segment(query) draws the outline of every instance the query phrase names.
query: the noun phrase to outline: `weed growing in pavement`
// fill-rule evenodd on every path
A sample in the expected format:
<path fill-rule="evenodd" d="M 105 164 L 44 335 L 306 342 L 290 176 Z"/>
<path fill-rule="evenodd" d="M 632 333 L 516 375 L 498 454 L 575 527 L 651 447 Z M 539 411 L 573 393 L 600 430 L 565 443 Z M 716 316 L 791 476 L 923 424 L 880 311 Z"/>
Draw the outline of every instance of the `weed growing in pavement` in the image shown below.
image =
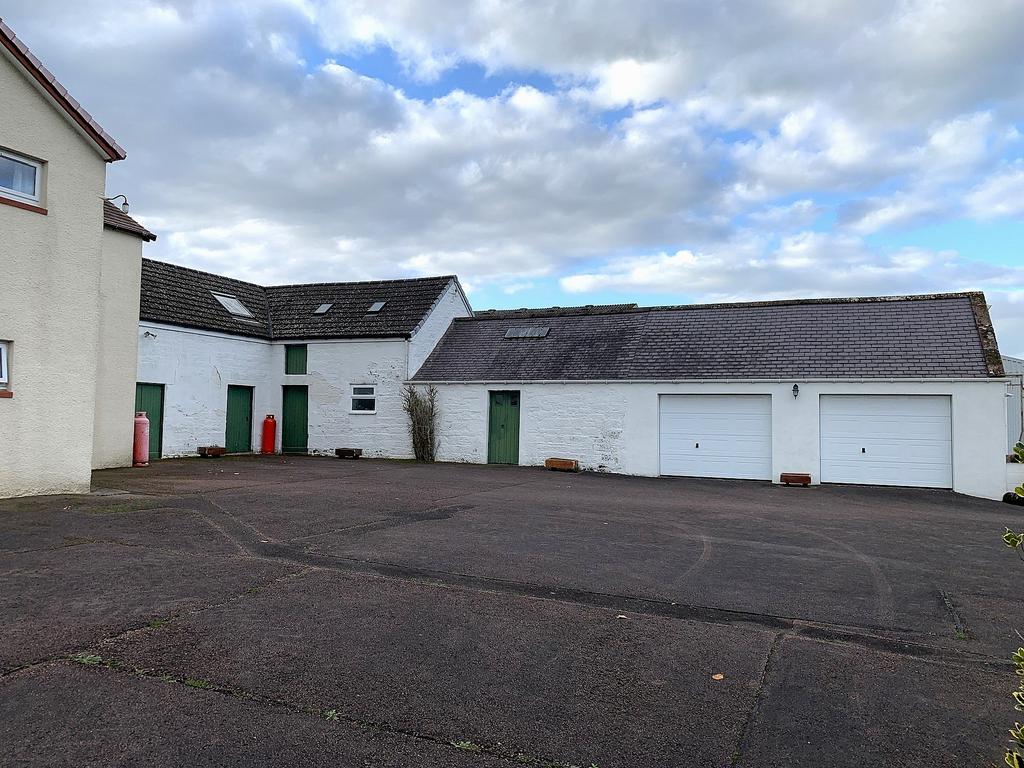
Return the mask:
<path fill-rule="evenodd" d="M 72 660 L 78 663 L 86 665 L 95 666 L 99 665 L 103 663 L 103 659 L 100 655 L 86 653 L 85 651 L 72 656 Z"/>

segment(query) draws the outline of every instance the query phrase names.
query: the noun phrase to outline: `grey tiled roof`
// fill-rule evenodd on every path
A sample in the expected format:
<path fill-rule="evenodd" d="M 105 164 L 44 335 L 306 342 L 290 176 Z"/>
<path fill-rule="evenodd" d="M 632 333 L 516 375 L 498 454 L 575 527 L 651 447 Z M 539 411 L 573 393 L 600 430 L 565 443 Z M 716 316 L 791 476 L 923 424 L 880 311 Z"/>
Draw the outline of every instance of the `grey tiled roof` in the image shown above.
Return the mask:
<path fill-rule="evenodd" d="M 142 264 L 140 319 L 176 325 L 265 338 L 270 336 L 265 290 L 258 285 L 176 265 L 144 258 Z M 254 322 L 246 322 L 229 314 L 210 292 L 215 291 L 235 296 L 254 316 Z"/>
<path fill-rule="evenodd" d="M 607 314 L 569 315 L 537 315 L 533 318 L 457 319 L 413 378 L 422 381 L 490 381 L 632 379 L 758 379 L 956 377 L 1002 376 L 1002 367 L 982 293 L 963 293 L 926 296 L 812 300 L 643 308 Z M 505 331 L 512 325 L 549 326 L 546 337 L 505 339 Z"/>
<path fill-rule="evenodd" d="M 118 207 L 103 199 L 103 222 L 105 227 L 121 231 L 138 236 L 145 241 L 153 241 L 157 239 L 155 235 L 140 224 Z"/>
<path fill-rule="evenodd" d="M 164 262 L 143 259 L 140 318 L 144 320 L 270 339 L 385 337 L 409 337 L 455 278 L 448 276 L 399 280 L 291 285 L 266 287 Z M 247 322 L 228 313 L 210 292 L 222 292 L 236 297 L 255 315 L 255 321 Z M 386 302 L 381 311 L 373 316 L 366 313 L 370 306 L 379 301 Z M 333 304 L 329 311 L 320 315 L 313 313 L 319 304 Z"/>
<path fill-rule="evenodd" d="M 267 288 L 274 338 L 362 337 L 399 336 L 411 335 L 447 287 L 455 279 L 452 275 L 417 279 L 276 286 Z M 312 314 L 323 302 L 334 305 L 324 315 Z M 386 302 L 378 313 L 368 314 L 367 310 L 376 302 Z"/>

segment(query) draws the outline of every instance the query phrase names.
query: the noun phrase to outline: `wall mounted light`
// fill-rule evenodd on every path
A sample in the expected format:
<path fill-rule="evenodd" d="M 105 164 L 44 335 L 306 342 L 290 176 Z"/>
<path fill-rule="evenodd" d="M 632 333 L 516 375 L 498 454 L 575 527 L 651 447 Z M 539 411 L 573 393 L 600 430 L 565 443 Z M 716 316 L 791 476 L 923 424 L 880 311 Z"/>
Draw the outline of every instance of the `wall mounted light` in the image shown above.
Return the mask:
<path fill-rule="evenodd" d="M 144 338 L 156 338 L 157 336 L 156 334 L 149 331 L 145 331 L 144 334 Z"/>
<path fill-rule="evenodd" d="M 798 384 L 794 384 L 792 390 L 792 391 L 794 398 L 797 398 L 799 394 L 799 388 Z"/>
<path fill-rule="evenodd" d="M 119 198 L 123 199 L 123 202 L 120 207 L 121 211 L 126 214 L 129 212 L 129 203 L 125 195 L 121 194 L 114 197 L 108 198 L 103 198 L 108 202 L 112 203 Z"/>

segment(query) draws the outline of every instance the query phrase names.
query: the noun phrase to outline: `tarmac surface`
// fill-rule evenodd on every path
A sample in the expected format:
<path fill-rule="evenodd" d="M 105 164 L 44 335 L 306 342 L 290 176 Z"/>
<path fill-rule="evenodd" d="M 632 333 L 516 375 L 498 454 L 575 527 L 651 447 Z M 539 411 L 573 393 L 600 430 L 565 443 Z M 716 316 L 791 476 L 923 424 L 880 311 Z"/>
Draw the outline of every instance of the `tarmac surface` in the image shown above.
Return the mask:
<path fill-rule="evenodd" d="M 97 471 L 92 495 L 0 500 L 0 765 L 318 766 L 607 768 L 649 766 L 961 766 L 998 764 L 1015 714 L 1010 696 L 1017 683 L 1008 659 L 1024 629 L 1024 564 L 999 541 L 1005 527 L 1024 528 L 1022 508 L 936 491 L 839 486 L 788 488 L 753 482 L 561 474 L 537 469 L 298 457 L 165 460 L 145 469 Z"/>

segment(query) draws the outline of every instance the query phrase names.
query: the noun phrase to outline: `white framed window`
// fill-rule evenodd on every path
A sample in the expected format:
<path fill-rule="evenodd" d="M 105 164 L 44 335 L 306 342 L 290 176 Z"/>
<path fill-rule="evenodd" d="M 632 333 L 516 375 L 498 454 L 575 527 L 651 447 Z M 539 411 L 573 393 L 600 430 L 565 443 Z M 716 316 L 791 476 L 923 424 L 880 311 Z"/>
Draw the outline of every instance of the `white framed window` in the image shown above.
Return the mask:
<path fill-rule="evenodd" d="M 211 291 L 211 293 L 214 297 L 228 312 L 234 316 L 245 319 L 254 319 L 253 313 L 235 296 Z"/>
<path fill-rule="evenodd" d="M 376 413 L 376 400 L 375 385 L 363 384 L 360 384 L 351 386 L 351 413 L 370 414 Z"/>
<path fill-rule="evenodd" d="M 0 341 L 0 388 L 6 388 L 9 383 L 9 342 L 5 341 Z"/>
<path fill-rule="evenodd" d="M 9 198 L 34 203 L 39 203 L 41 198 L 42 163 L 4 150 L 0 150 L 0 194 Z"/>

